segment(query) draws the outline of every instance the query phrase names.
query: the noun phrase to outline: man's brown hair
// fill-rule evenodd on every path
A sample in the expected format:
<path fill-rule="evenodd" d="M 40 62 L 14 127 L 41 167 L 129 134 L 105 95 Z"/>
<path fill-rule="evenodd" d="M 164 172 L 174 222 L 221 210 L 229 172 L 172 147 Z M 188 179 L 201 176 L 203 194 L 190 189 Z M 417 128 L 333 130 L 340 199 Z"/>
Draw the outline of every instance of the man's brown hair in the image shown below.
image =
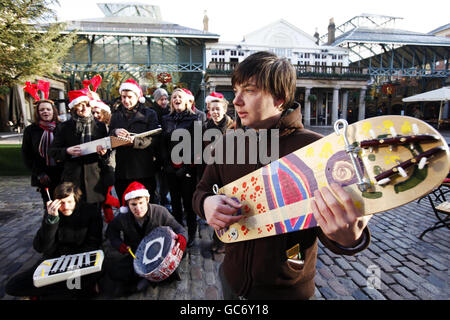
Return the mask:
<path fill-rule="evenodd" d="M 295 98 L 296 84 L 296 71 L 290 62 L 285 58 L 281 58 L 270 52 L 261 51 L 253 54 L 248 57 L 237 66 L 232 75 L 232 86 L 246 84 L 249 80 L 253 78 L 257 87 L 265 92 L 271 94 L 274 98 L 283 100 L 284 102 L 281 108 L 286 109 L 293 104 Z"/>
<path fill-rule="evenodd" d="M 71 182 L 63 182 L 56 187 L 54 191 L 54 199 L 51 200 L 60 199 L 62 199 L 68 197 L 72 194 L 74 195 L 74 198 L 77 204 L 80 200 L 82 195 L 82 191 L 76 185 Z"/>

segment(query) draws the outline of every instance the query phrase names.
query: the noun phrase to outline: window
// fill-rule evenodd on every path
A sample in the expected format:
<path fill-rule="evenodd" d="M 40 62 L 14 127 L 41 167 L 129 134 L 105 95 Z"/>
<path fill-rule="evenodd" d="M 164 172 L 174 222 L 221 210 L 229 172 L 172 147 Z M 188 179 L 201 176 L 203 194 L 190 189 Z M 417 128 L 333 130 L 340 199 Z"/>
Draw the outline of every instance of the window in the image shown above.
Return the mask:
<path fill-rule="evenodd" d="M 221 56 L 225 55 L 225 50 L 219 50 L 219 55 L 223 55 Z"/>
<path fill-rule="evenodd" d="M 236 50 L 231 50 L 230 53 L 231 56 L 237 56 L 237 54 Z"/>
<path fill-rule="evenodd" d="M 213 49 L 211 52 L 212 55 L 217 55 L 217 50 Z"/>
<path fill-rule="evenodd" d="M 310 57 L 310 53 L 305 53 L 304 56 L 304 58 L 309 59 Z"/>

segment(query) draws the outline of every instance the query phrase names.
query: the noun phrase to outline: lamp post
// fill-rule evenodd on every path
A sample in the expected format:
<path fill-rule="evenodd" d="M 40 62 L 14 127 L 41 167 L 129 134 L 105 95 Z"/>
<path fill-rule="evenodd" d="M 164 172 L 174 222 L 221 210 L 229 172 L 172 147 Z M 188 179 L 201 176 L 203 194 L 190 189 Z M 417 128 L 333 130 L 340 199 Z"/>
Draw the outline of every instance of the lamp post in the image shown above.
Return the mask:
<path fill-rule="evenodd" d="M 202 105 L 203 105 L 202 111 L 205 111 L 206 107 L 205 109 L 206 92 L 206 86 L 205 77 L 206 71 L 204 70 L 202 70 L 202 79 L 200 85 L 201 91 L 202 89 L 203 97 L 203 101 Z"/>

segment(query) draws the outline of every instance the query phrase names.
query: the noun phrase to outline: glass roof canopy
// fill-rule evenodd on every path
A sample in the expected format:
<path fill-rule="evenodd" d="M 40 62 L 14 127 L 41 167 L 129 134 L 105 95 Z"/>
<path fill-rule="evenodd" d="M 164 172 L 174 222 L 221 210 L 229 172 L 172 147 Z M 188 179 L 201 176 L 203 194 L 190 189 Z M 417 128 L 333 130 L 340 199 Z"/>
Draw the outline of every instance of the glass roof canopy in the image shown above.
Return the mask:
<path fill-rule="evenodd" d="M 172 78 L 183 84 L 196 95 L 199 90 L 203 72 L 206 68 L 205 63 L 205 42 L 215 42 L 219 40 L 219 35 L 162 21 L 158 7 L 138 4 L 106 4 L 98 4 L 106 16 L 104 17 L 79 21 L 69 21 L 65 33 L 75 31 L 77 35 L 77 40 L 63 61 L 61 71 L 71 73 L 73 87 L 76 80 L 82 80 L 90 77 L 95 73 L 101 73 L 103 78 L 106 83 L 113 74 L 115 78 L 125 79 L 132 77 L 142 85 L 146 85 L 150 73 L 154 73 L 153 78 L 160 72 L 168 72 L 172 74 Z M 114 86 L 109 84 L 107 92 Z"/>
<path fill-rule="evenodd" d="M 343 47 L 349 49 L 350 66 L 367 67 L 371 76 L 396 76 L 419 77 L 431 77 L 444 78 L 449 76 L 450 39 L 429 34 L 408 31 L 393 28 L 395 21 L 403 18 L 375 15 L 363 14 L 353 18 L 336 28 L 336 40 L 330 45 Z M 445 66 L 439 69 L 435 68 L 437 61 L 442 61 Z M 319 38 L 323 41 L 327 38 L 327 34 Z"/>

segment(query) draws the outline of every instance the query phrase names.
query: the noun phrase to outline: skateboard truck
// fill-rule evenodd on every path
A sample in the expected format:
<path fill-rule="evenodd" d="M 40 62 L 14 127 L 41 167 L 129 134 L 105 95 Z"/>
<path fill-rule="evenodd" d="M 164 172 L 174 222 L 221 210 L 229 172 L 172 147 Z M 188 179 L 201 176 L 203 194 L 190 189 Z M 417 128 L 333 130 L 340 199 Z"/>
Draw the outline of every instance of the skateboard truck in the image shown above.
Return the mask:
<path fill-rule="evenodd" d="M 367 180 L 362 177 L 359 167 L 356 162 L 355 158 L 358 158 L 358 155 L 361 148 L 357 147 L 350 143 L 347 136 L 348 122 L 343 119 L 338 119 L 334 125 L 334 129 L 337 136 L 340 136 L 340 126 L 342 123 L 343 131 L 343 138 L 345 145 L 345 150 L 349 155 L 357 177 L 358 181 L 357 185 L 360 191 L 365 192 L 369 190 L 370 184 Z"/>

